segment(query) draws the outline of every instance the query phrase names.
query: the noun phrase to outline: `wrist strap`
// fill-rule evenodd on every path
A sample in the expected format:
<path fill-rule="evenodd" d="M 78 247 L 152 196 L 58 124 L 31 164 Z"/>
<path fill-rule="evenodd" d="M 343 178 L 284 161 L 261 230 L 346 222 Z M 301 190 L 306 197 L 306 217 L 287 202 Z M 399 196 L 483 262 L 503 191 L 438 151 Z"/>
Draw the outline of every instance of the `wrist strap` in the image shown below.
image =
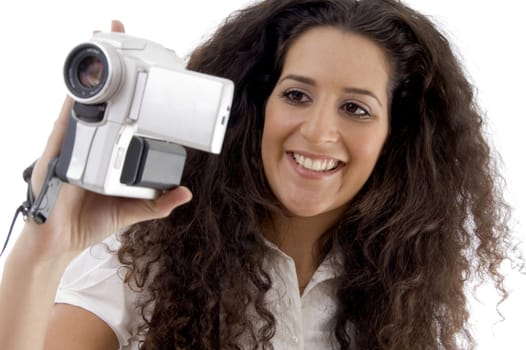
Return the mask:
<path fill-rule="evenodd" d="M 23 171 L 23 177 L 28 186 L 27 191 L 26 200 L 17 208 L 5 242 L 0 254 L 1 257 L 7 246 L 18 215 L 21 213 L 26 221 L 28 217 L 37 224 L 41 224 L 45 223 L 53 208 L 60 190 L 62 182 L 55 176 L 55 170 L 58 162 L 58 158 L 53 158 L 48 164 L 48 170 L 41 189 L 37 197 L 35 198 L 33 193 L 31 181 L 32 174 L 35 162 Z"/>
<path fill-rule="evenodd" d="M 58 158 L 53 158 L 48 164 L 48 170 L 41 189 L 37 197 L 35 199 L 32 189 L 31 179 L 34 163 L 24 171 L 23 175 L 24 179 L 28 185 L 26 202 L 25 200 L 22 204 L 24 217 L 28 217 L 38 224 L 42 224 L 45 223 L 53 208 L 60 190 L 62 182 L 55 176 L 55 172 L 58 161 Z"/>

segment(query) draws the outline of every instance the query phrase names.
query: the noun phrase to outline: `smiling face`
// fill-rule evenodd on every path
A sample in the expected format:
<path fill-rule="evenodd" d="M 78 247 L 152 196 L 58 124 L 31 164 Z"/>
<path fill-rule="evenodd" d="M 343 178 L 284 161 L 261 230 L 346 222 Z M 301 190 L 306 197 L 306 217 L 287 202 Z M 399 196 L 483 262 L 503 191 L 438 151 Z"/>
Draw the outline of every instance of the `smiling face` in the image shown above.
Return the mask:
<path fill-rule="evenodd" d="M 383 50 L 365 37 L 332 27 L 316 27 L 305 32 L 292 44 L 285 58 L 282 73 L 267 102 L 262 143 L 262 157 L 265 174 L 273 193 L 290 214 L 301 217 L 323 216 L 331 221 L 340 216 L 349 202 L 363 186 L 374 168 L 388 133 L 388 97 L 387 93 L 390 67 Z"/>

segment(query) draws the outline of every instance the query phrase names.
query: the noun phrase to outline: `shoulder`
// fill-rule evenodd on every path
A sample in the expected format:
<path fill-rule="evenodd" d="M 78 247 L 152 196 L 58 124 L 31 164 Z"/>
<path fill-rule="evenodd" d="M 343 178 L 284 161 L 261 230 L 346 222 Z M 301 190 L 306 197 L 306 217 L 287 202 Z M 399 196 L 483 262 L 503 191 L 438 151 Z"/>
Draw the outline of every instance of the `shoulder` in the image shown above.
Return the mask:
<path fill-rule="evenodd" d="M 142 317 L 137 305 L 140 294 L 124 282 L 125 271 L 117 256 L 117 251 L 120 245 L 115 234 L 101 243 L 87 249 L 71 262 L 64 274 L 55 299 L 56 304 L 68 304 L 88 311 L 106 323 L 113 331 L 117 337 L 121 346 L 127 345 L 139 326 L 142 322 Z"/>

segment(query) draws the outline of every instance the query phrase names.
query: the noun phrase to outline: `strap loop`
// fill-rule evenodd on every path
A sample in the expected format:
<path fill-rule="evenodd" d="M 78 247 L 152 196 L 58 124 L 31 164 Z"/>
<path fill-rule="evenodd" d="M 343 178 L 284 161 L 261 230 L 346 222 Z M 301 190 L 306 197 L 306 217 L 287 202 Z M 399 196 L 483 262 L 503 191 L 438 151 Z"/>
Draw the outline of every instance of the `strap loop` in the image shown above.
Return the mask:
<path fill-rule="evenodd" d="M 16 210 L 5 242 L 0 254 L 1 257 L 7 246 L 18 215 L 21 213 L 26 221 L 28 217 L 37 224 L 44 224 L 51 213 L 54 206 L 60 190 L 62 182 L 55 176 L 55 170 L 58 162 L 58 158 L 53 158 L 48 164 L 48 170 L 41 189 L 36 199 L 34 196 L 31 180 L 34 167 L 36 162 L 34 162 L 27 168 L 23 172 L 23 179 L 28 185 L 26 199 Z"/>

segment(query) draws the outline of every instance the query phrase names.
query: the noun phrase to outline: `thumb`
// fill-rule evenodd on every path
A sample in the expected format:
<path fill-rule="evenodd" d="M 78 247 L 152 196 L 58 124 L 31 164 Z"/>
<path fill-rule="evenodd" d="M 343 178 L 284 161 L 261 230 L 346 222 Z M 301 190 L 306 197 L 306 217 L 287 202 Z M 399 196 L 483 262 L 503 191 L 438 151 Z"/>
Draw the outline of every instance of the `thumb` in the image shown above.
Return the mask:
<path fill-rule="evenodd" d="M 188 202 L 192 199 L 192 194 L 190 190 L 186 187 L 182 186 L 178 186 L 178 187 L 172 190 L 165 193 L 155 200 L 154 200 L 157 213 L 162 217 L 169 215 L 175 208 Z"/>
<path fill-rule="evenodd" d="M 179 186 L 174 189 L 162 194 L 159 198 L 152 200 L 134 199 L 124 202 L 129 205 L 123 204 L 127 207 L 121 209 L 127 212 L 128 224 L 149 220 L 162 218 L 167 216 L 176 208 L 188 202 L 192 199 L 192 194 L 189 189 L 183 186 Z"/>

